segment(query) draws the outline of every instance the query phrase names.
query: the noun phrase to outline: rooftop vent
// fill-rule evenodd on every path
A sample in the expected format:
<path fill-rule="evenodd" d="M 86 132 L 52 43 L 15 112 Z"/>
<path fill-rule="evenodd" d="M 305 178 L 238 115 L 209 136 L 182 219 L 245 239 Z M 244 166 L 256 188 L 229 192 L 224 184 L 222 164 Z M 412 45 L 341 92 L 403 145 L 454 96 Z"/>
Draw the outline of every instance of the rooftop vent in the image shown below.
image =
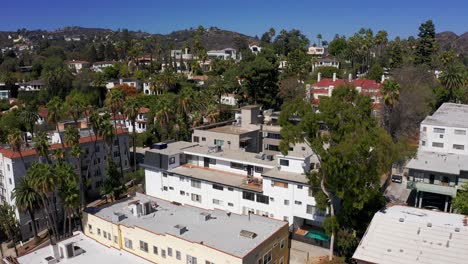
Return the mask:
<path fill-rule="evenodd" d="M 248 238 L 250 239 L 254 239 L 257 235 L 256 233 L 249 231 L 245 230 L 241 230 L 239 235 L 242 237 Z"/>
<path fill-rule="evenodd" d="M 119 222 L 126 218 L 125 214 L 124 214 L 121 212 L 114 212 L 112 216 L 112 221 L 115 222 Z"/>
<path fill-rule="evenodd" d="M 179 235 L 181 235 L 187 231 L 187 230 L 186 226 L 185 226 L 178 224 L 174 226 L 175 233 Z"/>
<path fill-rule="evenodd" d="M 399 222 L 404 222 L 404 218 L 399 218 Z"/>
<path fill-rule="evenodd" d="M 460 228 L 458 227 L 456 227 L 455 230 L 455 232 L 460 232 Z"/>
<path fill-rule="evenodd" d="M 167 147 L 167 143 L 161 143 L 163 142 L 159 143 L 153 144 L 151 148 L 154 149 L 160 149 L 158 150 L 166 149 Z"/>
<path fill-rule="evenodd" d="M 210 218 L 211 220 L 211 214 L 206 212 L 201 212 L 199 215 L 199 217 L 200 221 L 205 222 L 209 220 Z"/>
<path fill-rule="evenodd" d="M 432 223 L 427 223 L 427 227 L 432 227 Z"/>
<path fill-rule="evenodd" d="M 44 264 L 54 264 L 58 263 L 56 259 L 54 257 L 50 256 L 49 256 L 45 258 L 44 258 L 42 262 Z"/>

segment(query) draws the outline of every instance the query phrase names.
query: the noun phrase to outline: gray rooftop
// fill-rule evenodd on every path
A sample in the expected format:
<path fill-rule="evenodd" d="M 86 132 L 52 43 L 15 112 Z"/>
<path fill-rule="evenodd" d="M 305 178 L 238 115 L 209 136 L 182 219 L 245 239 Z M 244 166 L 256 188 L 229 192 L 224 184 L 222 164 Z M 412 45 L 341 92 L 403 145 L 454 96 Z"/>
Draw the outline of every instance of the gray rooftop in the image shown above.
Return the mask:
<path fill-rule="evenodd" d="M 129 263 L 148 264 L 153 263 L 123 250 L 118 250 L 114 248 L 105 246 L 84 235 L 80 232 L 76 232 L 73 237 L 64 240 L 59 242 L 64 244 L 75 243 L 74 245 L 79 247 L 85 251 L 84 253 L 66 260 L 62 259 L 59 263 L 82 264 L 98 263 L 103 264 Z M 20 264 L 44 264 L 44 259 L 52 255 L 50 246 L 47 246 L 22 256 L 17 259 Z"/>
<path fill-rule="evenodd" d="M 266 159 L 259 158 L 259 154 L 237 150 L 230 150 L 225 148 L 224 150 L 217 152 L 212 152 L 208 146 L 201 146 L 197 145 L 192 147 L 184 149 L 184 153 L 189 154 L 196 155 L 230 161 L 242 161 L 242 163 L 250 165 L 254 165 L 258 164 L 268 168 L 273 168 L 278 162 L 274 160 L 270 161 Z"/>
<path fill-rule="evenodd" d="M 468 128 L 468 105 L 452 103 L 443 103 L 439 108 L 432 116 L 427 116 L 422 122 L 422 124 L 429 125 L 436 125 L 442 126 L 453 127 Z"/>
<path fill-rule="evenodd" d="M 180 153 L 185 149 L 194 146 L 198 145 L 198 143 L 194 143 L 183 141 L 179 141 L 175 142 L 167 143 L 167 148 L 163 149 L 148 149 L 147 152 L 151 152 L 156 153 L 167 155 L 174 155 Z"/>
<path fill-rule="evenodd" d="M 466 224 L 467 216 L 434 211 L 403 206 L 393 206 L 377 212 L 374 216 L 366 232 L 352 258 L 369 263 L 398 263 L 402 264 L 425 263 L 444 263 L 448 264 L 463 263 L 467 263 L 468 255 L 468 228 Z"/>
<path fill-rule="evenodd" d="M 230 125 L 226 125 L 224 126 L 216 127 L 208 129 L 205 130 L 207 131 L 214 132 L 218 133 L 229 134 L 239 135 L 251 132 L 256 130 L 246 129 L 238 126 Z"/>
<path fill-rule="evenodd" d="M 275 168 L 262 173 L 262 176 L 265 177 L 283 180 L 291 181 L 300 183 L 309 184 L 307 176 L 304 174 L 282 171 Z"/>
<path fill-rule="evenodd" d="M 114 224 L 122 224 L 128 226 L 140 227 L 155 233 L 162 234 L 170 234 L 195 243 L 202 243 L 205 245 L 216 249 L 239 257 L 243 257 L 260 244 L 287 224 L 286 222 L 256 215 L 239 215 L 219 210 L 206 210 L 191 206 L 177 205 L 164 200 L 137 193 L 136 196 L 103 208 L 96 209 L 95 215 L 108 221 L 111 223 L 115 212 L 125 213 L 126 218 Z M 128 204 L 137 201 L 141 203 L 154 202 L 158 205 L 156 211 L 144 216 L 136 217 L 130 211 Z M 252 239 L 240 236 L 242 230 L 250 231 L 255 233 L 256 237 Z M 175 225 L 186 227 L 186 231 L 181 234 L 176 232 Z M 202 213 L 211 215 L 207 221 L 201 220 Z"/>
<path fill-rule="evenodd" d="M 416 157 L 414 158 L 408 163 L 407 168 L 412 169 L 437 172 L 458 175 L 460 174 L 460 171 L 468 171 L 468 155 L 450 154 L 434 152 L 419 151 Z"/>

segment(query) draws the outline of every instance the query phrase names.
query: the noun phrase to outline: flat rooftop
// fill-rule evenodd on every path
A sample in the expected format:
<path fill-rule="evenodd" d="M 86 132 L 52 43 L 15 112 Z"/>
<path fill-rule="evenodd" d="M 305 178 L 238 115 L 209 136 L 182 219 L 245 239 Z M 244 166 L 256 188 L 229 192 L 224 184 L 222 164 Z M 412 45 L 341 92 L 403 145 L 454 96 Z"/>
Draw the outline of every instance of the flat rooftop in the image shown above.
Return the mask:
<path fill-rule="evenodd" d="M 450 174 L 455 175 L 459 175 L 461 171 L 468 171 L 468 155 L 450 154 L 434 152 L 422 151 L 418 151 L 417 155 L 407 164 L 407 168 L 420 170 L 437 172 Z"/>
<path fill-rule="evenodd" d="M 432 116 L 427 116 L 422 122 L 422 124 L 429 125 L 440 126 L 455 127 L 464 128 L 468 128 L 468 105 L 452 103 L 443 103 L 438 109 Z"/>
<path fill-rule="evenodd" d="M 66 244 L 74 242 L 76 247 L 77 246 L 84 250 L 85 252 L 77 256 L 65 260 L 61 259 L 60 263 L 63 262 L 73 264 L 85 264 L 96 263 L 105 264 L 128 263 L 133 263 L 150 264 L 151 262 L 136 256 L 123 250 L 120 251 L 114 248 L 110 248 L 99 243 L 80 232 L 76 232 L 74 236 L 59 242 Z M 52 256 L 50 246 L 48 246 L 32 252 L 17 259 L 20 264 L 43 264 L 46 257 Z"/>
<path fill-rule="evenodd" d="M 198 145 L 198 143 L 195 143 L 183 141 L 177 141 L 175 142 L 167 143 L 167 148 L 163 149 L 149 149 L 145 151 L 149 152 L 156 153 L 167 155 L 174 155 L 182 152 L 184 149 L 192 147 Z"/>
<path fill-rule="evenodd" d="M 127 226 L 140 227 L 158 234 L 169 234 L 194 243 L 202 243 L 207 246 L 224 252 L 242 258 L 272 235 L 288 224 L 286 222 L 256 215 L 239 215 L 219 210 L 206 210 L 195 207 L 183 205 L 177 205 L 170 202 L 142 194 L 137 193 L 135 197 L 130 198 L 123 201 L 114 203 L 106 207 L 100 208 L 89 208 L 88 212 L 113 223 L 112 217 L 116 211 L 125 214 L 126 218 L 114 224 L 121 224 Z M 157 204 L 156 211 L 144 216 L 136 217 L 130 211 L 128 204 L 137 201 L 141 203 L 152 202 Z M 240 236 L 240 232 L 244 230 L 252 232 L 257 235 L 252 239 Z M 176 233 L 175 225 L 186 227 L 187 231 L 181 234 Z M 200 218 L 202 213 L 211 215 L 209 220 L 205 221 Z M 125 261 L 118 261 L 117 263 L 125 263 Z M 100 263 L 95 261 L 91 263 Z"/>
<path fill-rule="evenodd" d="M 261 185 L 247 184 L 246 182 L 247 176 L 213 169 L 200 167 L 189 164 L 185 164 L 169 171 L 181 175 L 198 179 L 215 183 L 219 183 L 225 185 L 254 191 L 261 192 L 262 190 Z"/>
<path fill-rule="evenodd" d="M 276 168 L 267 171 L 263 173 L 262 174 L 263 177 L 267 177 L 277 179 L 291 181 L 300 183 L 309 184 L 307 176 L 304 174 L 283 171 L 279 170 Z"/>
<path fill-rule="evenodd" d="M 215 152 L 211 151 L 208 146 L 201 146 L 198 145 L 184 149 L 184 153 L 189 154 L 207 157 L 223 160 L 236 162 L 237 161 L 250 165 L 254 165 L 258 164 L 270 168 L 274 168 L 277 164 L 276 160 L 269 161 L 271 160 L 263 159 L 259 158 L 259 154 L 244 151 L 236 150 L 230 150 L 225 147 L 223 151 Z"/>
<path fill-rule="evenodd" d="M 370 263 L 399 263 L 403 264 L 424 263 L 441 263 L 450 264 L 467 263 L 468 255 L 468 235 L 467 216 L 434 211 L 404 206 L 391 206 L 376 213 L 371 222 L 366 233 L 360 243 L 353 256 L 354 259 L 364 261 Z"/>
<path fill-rule="evenodd" d="M 218 133 L 229 134 L 239 135 L 251 132 L 256 130 L 247 129 L 239 126 L 233 125 L 224 125 L 226 126 L 221 126 L 208 129 L 204 130 L 207 131 L 214 132 Z"/>

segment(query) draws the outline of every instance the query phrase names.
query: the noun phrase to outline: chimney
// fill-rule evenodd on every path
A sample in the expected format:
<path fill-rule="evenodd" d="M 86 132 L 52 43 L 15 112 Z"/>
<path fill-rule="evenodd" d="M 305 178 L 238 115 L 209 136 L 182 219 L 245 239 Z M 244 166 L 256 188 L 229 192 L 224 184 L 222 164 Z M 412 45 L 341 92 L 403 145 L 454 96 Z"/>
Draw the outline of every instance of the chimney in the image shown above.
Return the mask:
<path fill-rule="evenodd" d="M 385 75 L 382 75 L 381 82 L 382 83 L 384 83 L 385 79 Z"/>
<path fill-rule="evenodd" d="M 53 244 L 49 246 L 51 247 L 51 253 L 53 257 L 57 260 L 60 258 L 59 249 L 57 244 Z"/>
<path fill-rule="evenodd" d="M 351 82 L 352 82 L 352 76 L 351 72 L 348 76 L 348 81 Z"/>
<path fill-rule="evenodd" d="M 321 73 L 319 72 L 317 76 L 317 82 L 320 82 L 321 80 Z"/>
<path fill-rule="evenodd" d="M 333 73 L 333 82 L 337 81 L 336 80 L 336 73 Z"/>
<path fill-rule="evenodd" d="M 328 90 L 328 97 L 331 97 L 332 95 L 332 94 L 334 87 L 332 86 L 330 86 Z"/>
<path fill-rule="evenodd" d="M 123 83 L 123 79 L 119 79 L 119 84 L 122 85 Z"/>

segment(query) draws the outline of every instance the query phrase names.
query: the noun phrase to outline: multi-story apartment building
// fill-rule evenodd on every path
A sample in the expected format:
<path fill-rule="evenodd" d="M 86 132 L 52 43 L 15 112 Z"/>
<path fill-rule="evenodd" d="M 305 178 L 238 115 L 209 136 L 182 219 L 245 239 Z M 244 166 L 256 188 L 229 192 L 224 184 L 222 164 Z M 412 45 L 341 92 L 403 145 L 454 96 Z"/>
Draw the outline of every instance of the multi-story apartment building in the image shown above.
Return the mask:
<path fill-rule="evenodd" d="M 291 147 L 287 156 L 282 155 L 279 151 L 273 150 L 268 154 L 262 150 L 263 133 L 271 133 L 262 131 L 263 125 L 257 125 L 258 107 L 249 106 L 241 109 L 241 119 L 232 124 L 201 129 L 195 129 L 192 138 L 192 142 L 177 142 L 166 144 L 162 144 L 146 152 L 144 165 L 146 180 L 146 188 L 147 194 L 160 198 L 209 209 L 217 208 L 240 214 L 246 214 L 250 212 L 270 217 L 288 221 L 296 227 L 306 224 L 320 225 L 324 217 L 324 213 L 317 210 L 312 188 L 308 183 L 306 173 L 315 168 L 317 157 L 310 147 L 305 144 L 297 144 Z M 274 138 L 274 144 L 279 144 L 280 139 Z M 270 132 L 279 136 L 279 131 Z"/>
<path fill-rule="evenodd" d="M 417 207 L 431 206 L 435 206 L 445 211 L 449 211 L 451 199 L 456 196 L 457 190 L 459 186 L 468 180 L 468 105 L 449 103 L 445 103 L 431 116 L 426 117 L 420 126 L 420 136 L 419 149 L 416 158 L 412 159 L 407 165 L 409 177 L 408 188 L 416 190 L 416 198 L 415 203 Z"/>
<path fill-rule="evenodd" d="M 289 263 L 288 223 L 256 215 L 241 215 L 223 210 L 206 210 L 137 193 L 136 195 L 125 200 L 116 202 L 100 208 L 87 208 L 83 216 L 84 229 L 85 235 L 108 247 L 131 253 L 144 259 L 156 263 L 187 263 L 191 264 L 204 263 L 249 263 L 276 263 L 280 264 Z"/>
<path fill-rule="evenodd" d="M 109 150 L 105 142 L 100 138 L 96 138 L 89 129 L 80 131 L 80 145 L 83 152 L 82 163 L 78 165 L 78 161 L 69 154 L 69 160 L 75 168 L 78 176 L 80 172 L 85 178 L 88 187 L 86 190 L 88 197 L 94 197 L 99 195 L 101 186 L 106 178 L 106 161 L 108 157 Z M 19 183 L 21 179 L 25 177 L 27 170 L 34 161 L 41 161 L 36 151 L 32 146 L 21 150 L 21 154 L 12 150 L 7 145 L 0 148 L 0 198 L 2 202 L 5 202 L 14 206 L 16 202 L 11 198 L 12 192 Z M 130 169 L 129 154 L 129 137 L 127 132 L 119 129 L 117 132 L 119 139 L 115 141 L 110 152 L 116 164 L 120 164 L 121 157 L 124 170 Z M 32 236 L 32 223 L 29 215 L 16 209 L 16 214 L 21 226 L 22 237 L 27 238 Z M 46 229 L 46 220 L 42 214 L 42 211 L 38 211 L 35 216 L 38 230 Z M 50 148 L 50 152 L 63 146 L 59 143 L 51 143 Z M 51 139 L 60 137 L 51 135 Z M 66 153 L 71 150 L 67 146 Z M 60 203 L 58 198 L 56 204 Z M 59 211 L 61 206 L 57 205 Z M 59 213 L 60 216 L 64 215 Z"/>

